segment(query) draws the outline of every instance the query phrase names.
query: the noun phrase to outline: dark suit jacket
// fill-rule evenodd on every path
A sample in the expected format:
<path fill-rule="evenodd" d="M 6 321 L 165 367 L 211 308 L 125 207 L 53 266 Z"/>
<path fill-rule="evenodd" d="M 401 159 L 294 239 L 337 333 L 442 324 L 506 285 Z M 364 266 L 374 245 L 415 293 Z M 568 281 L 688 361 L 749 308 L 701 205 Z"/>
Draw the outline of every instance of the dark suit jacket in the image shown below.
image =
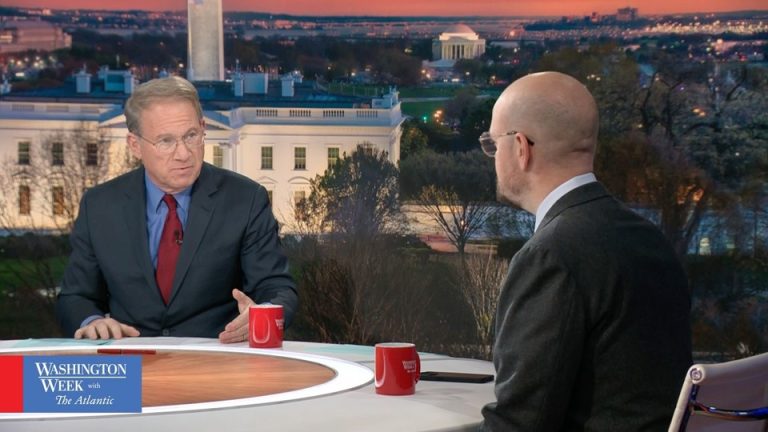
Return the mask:
<path fill-rule="evenodd" d="M 144 168 L 140 168 L 91 189 L 83 197 L 71 236 L 72 253 L 66 268 L 57 305 L 57 315 L 65 334 L 71 336 L 86 317 L 108 313 L 114 319 L 137 328 L 143 336 L 178 336 L 217 337 L 227 323 L 239 314 L 231 290 L 239 287 L 256 302 L 270 302 L 284 306 L 286 323 L 290 322 L 298 303 L 295 285 L 289 273 L 287 260 L 280 248 L 277 224 L 270 209 L 266 189 L 251 180 L 232 172 L 203 164 L 200 175 L 193 187 L 188 217 L 169 304 L 165 305 L 155 281 L 153 265 L 150 260 L 146 216 Z"/>
<path fill-rule="evenodd" d="M 535 234 L 513 258 L 500 294 L 496 322 L 496 339 L 493 356 L 497 374 L 495 390 L 497 401 L 483 408 L 483 430 L 541 432 L 566 431 L 667 431 L 685 373 L 692 362 L 689 317 L 690 302 L 686 276 L 671 246 L 658 229 L 610 196 L 600 183 L 590 183 L 567 193 L 548 212 Z"/>

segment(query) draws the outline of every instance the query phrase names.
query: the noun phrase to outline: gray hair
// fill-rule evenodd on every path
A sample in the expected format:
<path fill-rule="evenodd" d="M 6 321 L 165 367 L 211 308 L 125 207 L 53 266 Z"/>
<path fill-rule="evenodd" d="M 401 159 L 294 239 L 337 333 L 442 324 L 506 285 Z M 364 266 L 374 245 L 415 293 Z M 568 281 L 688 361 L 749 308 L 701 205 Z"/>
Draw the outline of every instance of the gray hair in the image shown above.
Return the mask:
<path fill-rule="evenodd" d="M 202 119 L 203 115 L 197 90 L 190 82 L 183 78 L 176 76 L 165 77 L 151 80 L 138 86 L 126 102 L 124 112 L 126 119 L 127 129 L 133 133 L 140 133 L 140 124 L 139 120 L 142 112 L 155 102 L 171 99 L 176 99 L 190 102 L 194 108 L 199 118 Z"/>

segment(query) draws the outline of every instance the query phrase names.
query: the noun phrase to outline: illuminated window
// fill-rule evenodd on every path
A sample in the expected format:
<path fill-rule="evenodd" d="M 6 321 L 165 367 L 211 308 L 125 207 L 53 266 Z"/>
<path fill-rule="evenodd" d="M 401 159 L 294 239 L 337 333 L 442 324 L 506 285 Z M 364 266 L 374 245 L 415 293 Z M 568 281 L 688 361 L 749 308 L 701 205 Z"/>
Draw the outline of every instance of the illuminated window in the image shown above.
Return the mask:
<path fill-rule="evenodd" d="M 711 255 L 711 245 L 710 240 L 708 237 L 704 237 L 700 240 L 699 247 L 699 254 L 702 255 Z"/>
<path fill-rule="evenodd" d="M 19 215 L 29 215 L 31 212 L 31 194 L 30 187 L 26 185 L 19 185 Z"/>
<path fill-rule="evenodd" d="M 373 156 L 374 152 L 374 146 L 372 143 L 368 142 L 364 142 L 358 145 L 358 149 L 362 150 L 366 156 Z"/>
<path fill-rule="evenodd" d="M 86 144 L 86 166 L 94 166 L 98 165 L 98 144 L 94 142 L 90 142 Z"/>
<path fill-rule="evenodd" d="M 64 215 L 65 210 L 64 195 L 64 188 L 60 186 L 54 186 L 52 189 L 52 207 L 54 216 L 59 216 Z"/>
<path fill-rule="evenodd" d="M 215 146 L 213 149 L 213 165 L 217 167 L 222 168 L 223 166 L 223 148 L 219 146 Z"/>
<path fill-rule="evenodd" d="M 335 165 L 339 158 L 339 148 L 337 147 L 332 147 L 328 148 L 328 168 L 329 168 Z"/>

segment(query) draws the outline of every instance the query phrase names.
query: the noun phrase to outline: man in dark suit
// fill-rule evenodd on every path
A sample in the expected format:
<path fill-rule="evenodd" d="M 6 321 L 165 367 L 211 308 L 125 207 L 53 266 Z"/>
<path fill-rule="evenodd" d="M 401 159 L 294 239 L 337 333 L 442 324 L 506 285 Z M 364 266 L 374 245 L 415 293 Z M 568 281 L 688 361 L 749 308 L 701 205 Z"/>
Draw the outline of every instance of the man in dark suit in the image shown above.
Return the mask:
<path fill-rule="evenodd" d="M 685 273 L 672 248 L 657 228 L 612 197 L 592 174 L 598 129 L 598 114 L 595 101 L 585 87 L 570 76 L 553 72 L 528 75 L 509 85 L 495 104 L 489 132 L 480 137 L 484 152 L 495 157 L 499 199 L 536 215 L 535 233 L 512 260 L 499 296 L 493 357 L 497 375 L 495 390 L 497 401 L 484 407 L 482 431 L 661 431 L 667 429 L 685 373 L 691 362 L 689 311 L 690 301 Z"/>
<path fill-rule="evenodd" d="M 79 338 L 119 338 L 127 336 L 182 336 L 217 337 L 225 343 L 246 341 L 248 333 L 248 307 L 256 302 L 284 305 L 285 323 L 289 323 L 297 307 L 297 295 L 295 285 L 289 273 L 287 260 L 280 248 L 277 224 L 272 214 L 266 190 L 258 184 L 238 174 L 203 163 L 205 126 L 196 88 L 179 76 L 150 81 L 138 87 L 126 103 L 127 141 L 131 153 L 142 161 L 142 167 L 89 190 L 83 197 L 71 236 L 72 253 L 65 272 L 57 305 L 57 316 L 66 334 Z"/>

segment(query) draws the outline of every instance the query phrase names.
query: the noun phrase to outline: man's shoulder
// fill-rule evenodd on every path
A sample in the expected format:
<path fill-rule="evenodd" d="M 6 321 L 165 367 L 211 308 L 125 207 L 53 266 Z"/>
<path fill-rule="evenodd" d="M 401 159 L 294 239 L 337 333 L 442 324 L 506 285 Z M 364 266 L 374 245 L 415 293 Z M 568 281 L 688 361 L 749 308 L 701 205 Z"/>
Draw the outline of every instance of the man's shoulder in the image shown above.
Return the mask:
<path fill-rule="evenodd" d="M 123 191 L 130 193 L 135 186 L 142 183 L 138 180 L 141 180 L 143 175 L 143 169 L 139 167 L 118 176 L 105 182 L 88 189 L 86 196 L 92 199 L 107 195 L 113 198 L 116 198 L 114 194 Z M 136 192 L 141 193 L 140 189 Z"/>
<path fill-rule="evenodd" d="M 259 183 L 250 178 L 243 175 L 227 169 L 219 168 L 213 165 L 205 163 L 202 168 L 205 173 L 205 181 L 209 182 L 219 188 L 231 188 L 240 191 L 257 191 L 262 187 Z"/>
<path fill-rule="evenodd" d="M 627 217 L 626 210 L 616 199 L 609 195 L 601 195 L 568 207 L 561 211 L 545 225 L 540 228 L 529 241 L 529 250 L 534 251 L 552 253 L 564 260 L 576 259 L 582 255 L 592 253 L 596 249 L 605 250 L 607 246 L 616 246 L 615 235 L 615 219 L 618 214 L 623 218 Z"/>
<path fill-rule="evenodd" d="M 545 225 L 541 226 L 532 239 L 542 243 L 552 243 L 556 244 L 561 243 L 564 238 L 587 236 L 591 236 L 595 231 L 599 231 L 601 225 L 605 223 L 606 213 L 607 208 L 613 207 L 612 199 L 606 196 L 598 199 L 585 202 L 567 208 L 561 211 Z"/>
<path fill-rule="evenodd" d="M 641 245 L 653 245 L 660 249 L 669 249 L 668 241 L 658 227 L 640 214 L 612 196 L 607 195 L 566 209 L 532 237 L 533 243 L 539 247 L 559 251 L 566 255 L 582 256 L 592 254 L 608 255 L 629 253 Z"/>

